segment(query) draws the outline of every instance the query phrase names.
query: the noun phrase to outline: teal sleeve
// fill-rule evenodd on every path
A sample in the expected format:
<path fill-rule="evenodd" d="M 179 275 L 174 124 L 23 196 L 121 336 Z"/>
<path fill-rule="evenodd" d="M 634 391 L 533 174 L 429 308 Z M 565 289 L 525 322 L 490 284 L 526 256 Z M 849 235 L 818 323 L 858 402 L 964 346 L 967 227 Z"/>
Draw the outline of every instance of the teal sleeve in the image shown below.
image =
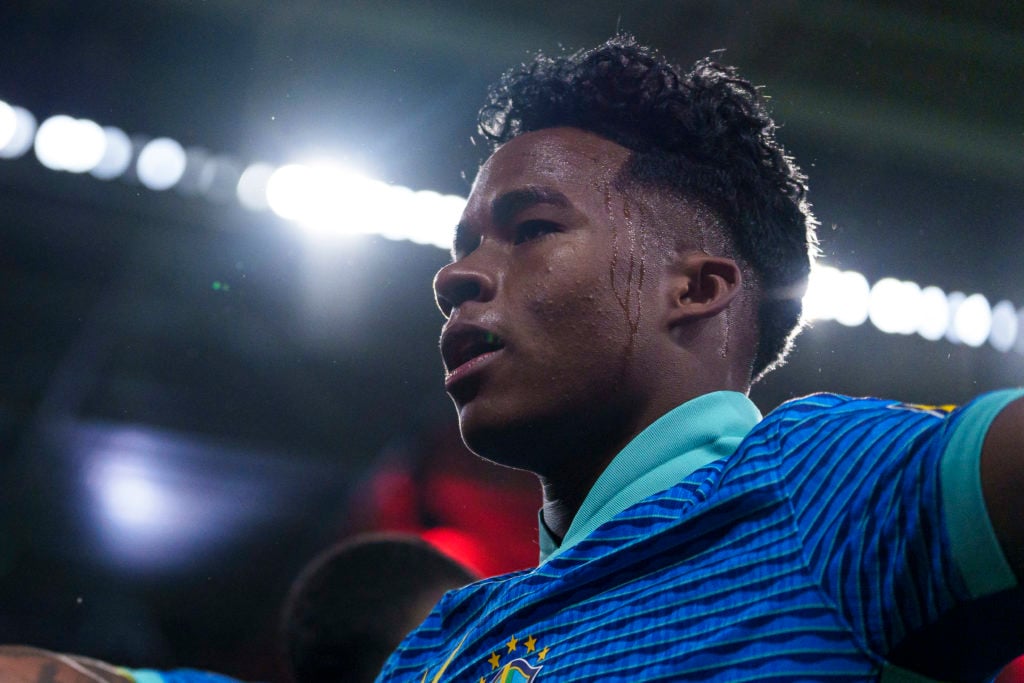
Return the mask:
<path fill-rule="evenodd" d="M 164 679 L 159 672 L 153 670 L 143 669 L 129 669 L 128 672 L 133 678 L 135 683 L 164 683 Z"/>
<path fill-rule="evenodd" d="M 178 669 L 166 671 L 160 671 L 149 669 L 128 669 L 127 671 L 133 678 L 136 683 L 240 683 L 235 679 L 219 674 L 191 669 Z"/>
<path fill-rule="evenodd" d="M 985 437 L 994 419 L 1008 404 L 1024 395 L 1024 388 L 987 393 L 963 407 L 943 452 L 940 469 L 941 487 L 945 520 L 955 563 L 960 570 L 971 596 L 977 598 L 1017 586 L 1016 578 L 1003 553 L 988 516 L 981 485 L 980 458 Z"/>

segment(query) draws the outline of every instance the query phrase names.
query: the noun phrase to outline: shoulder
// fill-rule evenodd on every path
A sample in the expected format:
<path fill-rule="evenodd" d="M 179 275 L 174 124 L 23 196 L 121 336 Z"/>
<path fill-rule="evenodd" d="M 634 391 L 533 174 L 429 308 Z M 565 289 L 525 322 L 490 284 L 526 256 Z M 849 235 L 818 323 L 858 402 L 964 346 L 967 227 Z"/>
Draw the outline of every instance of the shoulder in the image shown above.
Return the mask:
<path fill-rule="evenodd" d="M 941 425 L 957 412 L 958 408 L 954 405 L 931 405 L 907 403 L 896 400 L 871 397 L 853 397 L 828 393 L 818 393 L 787 401 L 769 413 L 753 432 L 773 433 L 790 441 L 829 435 L 834 437 L 837 431 L 858 434 L 870 431 L 884 431 L 896 428 L 925 429 Z"/>

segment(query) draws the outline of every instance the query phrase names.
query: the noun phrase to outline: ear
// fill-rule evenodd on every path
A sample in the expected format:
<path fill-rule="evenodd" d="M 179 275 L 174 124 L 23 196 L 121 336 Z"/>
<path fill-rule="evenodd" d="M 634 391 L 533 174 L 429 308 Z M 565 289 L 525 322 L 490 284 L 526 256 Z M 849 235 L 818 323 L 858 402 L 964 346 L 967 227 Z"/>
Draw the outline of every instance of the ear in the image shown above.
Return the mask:
<path fill-rule="evenodd" d="M 742 274 L 736 262 L 729 258 L 712 256 L 699 252 L 681 254 L 670 275 L 669 325 L 673 327 L 693 319 L 713 317 L 726 309 L 740 292 L 742 285 Z"/>

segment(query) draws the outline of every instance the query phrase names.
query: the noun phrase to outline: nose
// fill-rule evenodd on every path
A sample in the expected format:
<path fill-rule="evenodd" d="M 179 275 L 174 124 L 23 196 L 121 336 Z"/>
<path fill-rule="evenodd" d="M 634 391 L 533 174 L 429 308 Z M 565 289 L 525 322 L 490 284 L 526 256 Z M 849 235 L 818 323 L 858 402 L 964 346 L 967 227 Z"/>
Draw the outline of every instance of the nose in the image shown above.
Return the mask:
<path fill-rule="evenodd" d="M 434 288 L 436 304 L 447 319 L 457 307 L 469 301 L 487 301 L 493 297 L 496 289 L 496 275 L 483 268 L 471 256 L 461 260 L 450 263 L 439 270 L 434 279 Z"/>

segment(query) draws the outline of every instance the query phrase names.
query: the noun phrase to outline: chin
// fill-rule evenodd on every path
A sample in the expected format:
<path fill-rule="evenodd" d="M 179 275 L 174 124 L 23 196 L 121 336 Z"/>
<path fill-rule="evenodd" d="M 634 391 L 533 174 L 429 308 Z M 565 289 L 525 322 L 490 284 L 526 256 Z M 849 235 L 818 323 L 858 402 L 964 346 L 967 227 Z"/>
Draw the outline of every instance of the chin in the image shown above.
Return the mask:
<path fill-rule="evenodd" d="M 482 410 L 483 406 L 467 405 L 459 412 L 460 428 L 464 442 L 470 450 L 482 458 L 500 465 L 523 470 L 542 476 L 563 458 L 571 455 L 577 451 L 573 446 L 579 442 L 579 431 L 574 429 L 567 429 L 564 419 L 546 418 L 538 415 L 518 416 Z"/>

